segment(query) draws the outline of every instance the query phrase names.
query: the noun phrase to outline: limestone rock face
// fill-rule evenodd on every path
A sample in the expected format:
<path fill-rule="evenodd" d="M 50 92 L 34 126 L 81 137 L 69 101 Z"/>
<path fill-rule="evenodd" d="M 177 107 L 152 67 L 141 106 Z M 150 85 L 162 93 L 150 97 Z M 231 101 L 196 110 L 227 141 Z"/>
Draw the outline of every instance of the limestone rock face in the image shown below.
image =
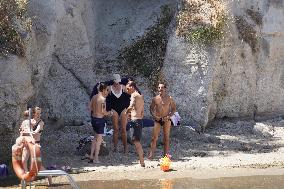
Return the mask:
<path fill-rule="evenodd" d="M 37 25 L 50 30 L 45 32 L 36 29 L 35 35 L 44 35 L 43 39 L 38 41 L 36 40 L 32 49 L 37 46 L 37 43 L 44 43 L 41 52 L 32 53 L 32 62 L 33 68 L 36 72 L 40 72 L 38 66 L 43 65 L 42 70 L 46 70 L 43 75 L 38 74 L 40 78 L 41 82 L 34 81 L 37 86 L 37 95 L 31 100 L 29 104 L 37 104 L 44 108 L 44 117 L 56 122 L 60 121 L 66 124 L 74 124 L 74 122 L 82 122 L 89 119 L 88 107 L 89 97 L 93 87 L 97 82 L 110 80 L 113 73 L 119 73 L 123 75 L 119 64 L 115 60 L 119 50 L 124 46 L 132 43 L 132 40 L 144 34 L 146 29 L 150 27 L 157 19 L 160 13 L 161 6 L 170 2 L 169 0 L 151 1 L 144 2 L 136 1 L 105 1 L 101 0 L 97 1 L 78 1 L 72 0 L 64 1 L 41 2 L 33 2 L 33 12 L 40 14 L 39 12 L 43 6 L 48 6 L 44 10 L 50 9 L 51 14 L 46 18 L 43 16 L 48 13 L 43 12 L 37 21 Z M 37 55 L 42 53 L 42 57 Z"/>
<path fill-rule="evenodd" d="M 34 89 L 31 83 L 31 75 L 26 59 L 15 56 L 11 56 L 4 58 L 0 58 L 0 68 L 1 72 L 0 77 L 0 136 L 0 144 L 1 148 L 0 153 L 1 161 L 10 161 L 11 147 L 14 142 L 15 138 L 19 135 L 19 127 L 23 110 L 26 108 L 26 104 L 31 97 L 34 93 Z"/>
<path fill-rule="evenodd" d="M 163 70 L 171 86 L 172 95 L 177 99 L 178 109 L 181 112 L 185 122 L 189 123 L 198 124 L 205 127 L 212 118 L 239 117 L 259 118 L 263 117 L 280 115 L 284 113 L 284 96 L 283 83 L 284 57 L 283 53 L 284 43 L 284 20 L 283 7 L 284 1 L 279 1 L 275 2 L 269 1 L 227 1 L 227 7 L 229 20 L 224 40 L 212 48 L 191 44 L 176 36 L 174 31 L 169 39 L 165 63 Z"/>
<path fill-rule="evenodd" d="M 254 118 L 265 116 L 283 114 L 284 92 L 282 85 L 283 81 L 284 58 L 283 53 L 284 47 L 284 19 L 283 9 L 284 1 L 270 2 L 265 1 L 259 2 L 255 1 L 251 2 L 243 1 L 230 4 L 231 11 L 235 18 L 239 19 L 239 21 L 235 20 L 235 28 L 233 25 L 230 30 L 231 36 L 225 42 L 220 50 L 220 58 L 213 81 L 213 92 L 217 104 L 216 117 L 242 117 L 246 116 Z M 248 38 L 248 31 L 255 32 L 255 37 Z"/>

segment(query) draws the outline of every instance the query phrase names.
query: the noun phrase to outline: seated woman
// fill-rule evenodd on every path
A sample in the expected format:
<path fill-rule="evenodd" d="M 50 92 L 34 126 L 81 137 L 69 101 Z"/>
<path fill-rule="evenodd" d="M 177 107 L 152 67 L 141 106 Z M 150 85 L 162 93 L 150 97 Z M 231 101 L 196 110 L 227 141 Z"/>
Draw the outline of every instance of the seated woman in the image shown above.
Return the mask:
<path fill-rule="evenodd" d="M 44 123 L 41 119 L 41 108 L 39 107 L 35 107 L 33 110 L 33 118 L 31 122 L 32 122 L 33 128 L 33 138 L 35 139 L 35 143 L 38 145 L 40 145 L 40 141 L 42 132 L 44 127 Z M 52 178 L 50 175 L 48 178 L 48 184 L 51 185 L 52 183 Z M 43 165 L 42 165 L 40 169 L 41 171 L 46 169 L 44 167 Z"/>

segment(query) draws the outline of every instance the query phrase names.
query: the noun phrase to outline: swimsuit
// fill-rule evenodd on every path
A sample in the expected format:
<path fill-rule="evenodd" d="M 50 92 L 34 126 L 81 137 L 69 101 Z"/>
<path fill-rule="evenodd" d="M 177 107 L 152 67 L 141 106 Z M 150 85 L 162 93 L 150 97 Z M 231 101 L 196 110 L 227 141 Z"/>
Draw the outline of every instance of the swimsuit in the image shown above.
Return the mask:
<path fill-rule="evenodd" d="M 115 110 L 118 114 L 119 115 L 120 115 L 122 111 L 128 107 L 130 103 L 130 95 L 122 91 L 122 88 L 121 90 L 118 94 L 114 94 L 112 88 L 110 93 L 106 98 L 106 107 L 107 111 L 110 111 L 111 109 Z"/>
<path fill-rule="evenodd" d="M 165 122 L 161 117 L 159 120 L 155 120 L 155 122 L 159 123 L 162 127 L 165 123 Z"/>
<path fill-rule="evenodd" d="M 34 131 L 38 128 L 37 127 L 42 120 L 40 119 L 35 125 L 33 128 L 33 132 Z M 39 133 L 42 133 L 43 130 L 40 130 Z"/>
<path fill-rule="evenodd" d="M 104 129 L 106 122 L 107 121 L 103 118 L 100 118 L 92 117 L 91 123 L 94 131 L 95 132 L 98 134 L 104 134 Z"/>
<path fill-rule="evenodd" d="M 130 123 L 132 127 L 133 131 L 134 129 L 132 139 L 134 141 L 140 141 L 142 136 L 142 130 L 143 124 L 142 119 L 138 119 L 134 120 L 131 120 Z"/>
<path fill-rule="evenodd" d="M 22 136 L 31 136 L 31 134 L 29 133 L 22 133 Z"/>

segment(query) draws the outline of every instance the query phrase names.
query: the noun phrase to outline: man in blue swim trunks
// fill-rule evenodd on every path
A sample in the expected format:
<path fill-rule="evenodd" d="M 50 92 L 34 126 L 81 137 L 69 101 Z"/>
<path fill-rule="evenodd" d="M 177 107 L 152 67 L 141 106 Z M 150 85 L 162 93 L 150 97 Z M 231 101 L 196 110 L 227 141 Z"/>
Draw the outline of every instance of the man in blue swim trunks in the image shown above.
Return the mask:
<path fill-rule="evenodd" d="M 135 85 L 134 81 L 130 81 L 126 86 L 126 89 L 127 93 L 131 95 L 129 108 L 128 106 L 125 114 L 127 114 L 131 121 L 130 123 L 134 130 L 132 140 L 136 148 L 137 153 L 139 157 L 141 167 L 145 167 L 142 145 L 141 145 L 140 141 L 142 134 L 142 120 L 144 116 L 144 98 L 137 90 L 136 83 Z"/>
<path fill-rule="evenodd" d="M 99 93 L 92 97 L 90 105 L 90 110 L 92 113 L 92 119 L 91 121 L 93 129 L 95 133 L 95 136 L 92 142 L 91 146 L 91 150 L 89 163 L 99 163 L 98 157 L 102 141 L 102 137 L 104 133 L 104 129 L 106 121 L 105 121 L 104 117 L 110 115 L 110 117 L 113 113 L 111 111 L 107 112 L 106 109 L 106 98 L 108 94 L 108 88 L 106 84 L 102 83 L 101 83 L 98 88 L 99 89 Z M 94 153 L 95 151 L 95 155 L 94 157 Z"/>

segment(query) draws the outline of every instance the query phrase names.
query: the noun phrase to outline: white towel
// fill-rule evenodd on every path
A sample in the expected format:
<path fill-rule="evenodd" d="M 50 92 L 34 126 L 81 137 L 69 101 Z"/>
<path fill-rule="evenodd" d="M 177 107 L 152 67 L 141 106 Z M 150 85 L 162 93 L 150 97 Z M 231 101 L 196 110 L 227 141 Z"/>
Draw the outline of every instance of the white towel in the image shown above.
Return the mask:
<path fill-rule="evenodd" d="M 177 126 L 178 124 L 179 121 L 180 123 L 181 118 L 178 112 L 175 112 L 173 116 L 170 117 L 172 118 L 170 118 L 173 123 L 174 126 Z"/>

